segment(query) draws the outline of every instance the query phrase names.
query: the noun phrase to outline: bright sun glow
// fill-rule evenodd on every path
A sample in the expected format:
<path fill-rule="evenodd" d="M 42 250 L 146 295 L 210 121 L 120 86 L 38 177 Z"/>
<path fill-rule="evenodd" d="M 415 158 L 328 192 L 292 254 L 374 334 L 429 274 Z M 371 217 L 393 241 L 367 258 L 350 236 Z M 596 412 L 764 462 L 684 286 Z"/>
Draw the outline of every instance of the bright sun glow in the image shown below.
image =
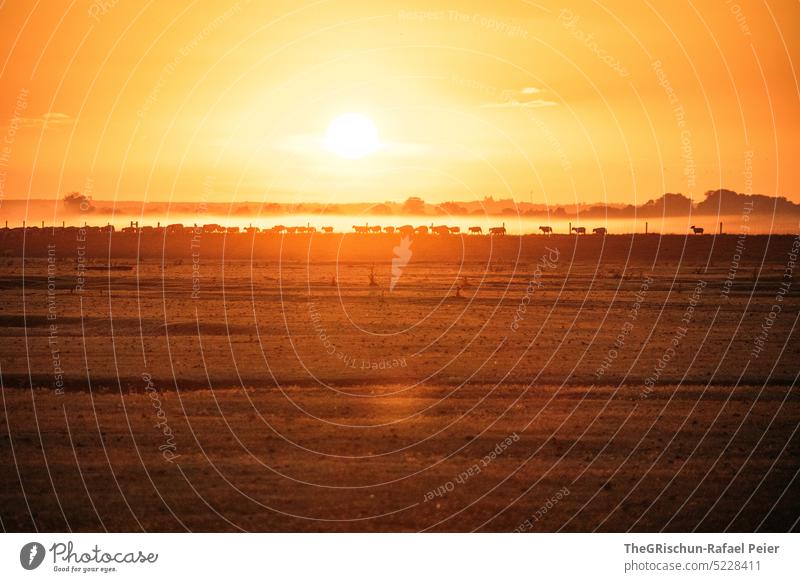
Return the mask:
<path fill-rule="evenodd" d="M 378 134 L 377 129 L 370 119 L 362 115 L 354 113 L 348 113 L 340 116 L 333 120 L 328 129 L 325 140 L 326 149 L 344 158 L 355 159 L 363 157 L 375 151 L 378 146 Z"/>

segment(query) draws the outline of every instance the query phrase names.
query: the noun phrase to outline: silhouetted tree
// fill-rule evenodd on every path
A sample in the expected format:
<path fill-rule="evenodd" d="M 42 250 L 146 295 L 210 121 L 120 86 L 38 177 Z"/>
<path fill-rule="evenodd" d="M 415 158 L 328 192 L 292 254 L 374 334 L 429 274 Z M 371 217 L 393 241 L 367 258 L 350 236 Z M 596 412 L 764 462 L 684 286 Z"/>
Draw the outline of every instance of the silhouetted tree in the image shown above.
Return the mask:
<path fill-rule="evenodd" d="M 63 203 L 68 212 L 75 212 L 84 213 L 93 212 L 95 208 L 91 201 L 91 197 L 82 194 L 76 191 L 77 192 L 70 192 L 64 196 Z"/>
<path fill-rule="evenodd" d="M 404 211 L 409 214 L 424 214 L 425 206 L 425 202 L 421 198 L 417 197 L 409 197 L 405 202 L 403 206 Z"/>
<path fill-rule="evenodd" d="M 392 213 L 391 208 L 387 204 L 383 204 L 379 203 L 372 206 L 369 210 L 370 214 L 377 215 L 391 215 Z"/>

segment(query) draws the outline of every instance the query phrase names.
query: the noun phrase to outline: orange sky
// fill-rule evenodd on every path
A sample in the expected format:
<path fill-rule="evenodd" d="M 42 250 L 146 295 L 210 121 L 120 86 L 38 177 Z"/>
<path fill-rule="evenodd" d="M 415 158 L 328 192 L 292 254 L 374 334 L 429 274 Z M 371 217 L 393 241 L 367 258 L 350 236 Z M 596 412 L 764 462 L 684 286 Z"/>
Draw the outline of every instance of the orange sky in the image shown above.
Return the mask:
<path fill-rule="evenodd" d="M 76 1 L 67 8 L 21 0 L 3 2 L 0 8 L 0 120 L 0 198 L 58 198 L 75 189 L 108 200 L 318 201 L 399 200 L 417 194 L 429 201 L 468 200 L 490 196 L 554 204 L 597 201 L 641 203 L 666 191 L 700 197 L 705 190 L 721 187 L 800 199 L 799 131 L 800 97 L 794 64 L 800 57 L 800 5 L 796 2 L 649 2 L 607 1 L 574 3 L 513 1 L 481 2 L 180 2 Z M 331 120 L 346 112 L 358 112 L 374 120 L 382 144 L 378 152 L 357 160 L 341 159 L 323 148 L 322 139 Z"/>

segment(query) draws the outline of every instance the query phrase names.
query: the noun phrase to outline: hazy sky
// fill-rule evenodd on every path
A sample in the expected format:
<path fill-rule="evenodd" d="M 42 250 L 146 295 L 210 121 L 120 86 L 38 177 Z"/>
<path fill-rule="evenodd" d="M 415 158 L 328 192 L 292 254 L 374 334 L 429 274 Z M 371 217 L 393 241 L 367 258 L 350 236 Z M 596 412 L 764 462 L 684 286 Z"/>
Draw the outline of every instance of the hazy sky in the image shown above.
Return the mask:
<path fill-rule="evenodd" d="M 512 1 L 478 2 L 228 2 L 33 2 L 19 0 L 0 3 L 0 146 L 0 196 L 7 198 L 54 198 L 76 189 L 100 199 L 252 201 L 385 201 L 418 195 L 430 201 L 507 197 L 540 203 L 607 202 L 641 203 L 666 191 L 701 197 L 704 191 L 721 187 L 800 199 L 800 96 L 795 65 L 800 57 L 800 5 L 796 2 L 649 2 L 609 1 L 570 3 Z M 350 111 L 372 119 L 379 133 L 380 149 L 358 160 L 344 159 L 325 149 L 323 139 L 331 120 Z"/>

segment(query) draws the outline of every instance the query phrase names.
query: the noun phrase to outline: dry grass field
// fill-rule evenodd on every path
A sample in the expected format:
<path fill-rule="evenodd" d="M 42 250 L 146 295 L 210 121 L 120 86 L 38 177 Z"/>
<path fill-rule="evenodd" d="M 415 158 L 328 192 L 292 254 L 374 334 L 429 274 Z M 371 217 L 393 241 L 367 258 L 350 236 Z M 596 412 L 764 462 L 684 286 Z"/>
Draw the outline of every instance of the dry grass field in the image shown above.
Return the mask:
<path fill-rule="evenodd" d="M 501 237 L 448 237 L 446 244 L 425 236 L 412 241 L 410 259 L 393 263 L 400 237 L 331 236 L 242 243 L 219 241 L 192 254 L 187 246 L 116 246 L 89 253 L 88 271 L 77 273 L 74 246 L 59 244 L 50 261 L 42 244 L 26 255 L 5 257 L 0 278 L 0 374 L 3 412 L 0 416 L 0 525 L 7 531 L 240 531 L 724 531 L 798 530 L 800 450 L 798 290 L 790 270 L 793 237 L 750 237 L 739 251 L 736 237 Z M 131 270 L 103 270 L 110 263 Z"/>

